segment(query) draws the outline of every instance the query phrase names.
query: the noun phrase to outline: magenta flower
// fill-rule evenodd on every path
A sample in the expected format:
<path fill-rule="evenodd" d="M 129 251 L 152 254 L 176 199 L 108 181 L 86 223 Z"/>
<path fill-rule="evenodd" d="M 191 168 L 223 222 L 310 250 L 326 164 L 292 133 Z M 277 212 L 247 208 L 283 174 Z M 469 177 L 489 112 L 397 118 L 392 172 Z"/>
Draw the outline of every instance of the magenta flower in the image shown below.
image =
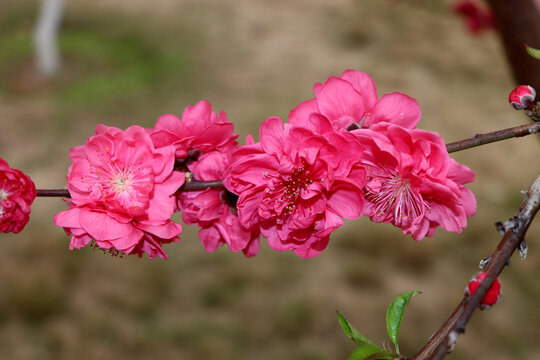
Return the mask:
<path fill-rule="evenodd" d="M 330 233 L 343 224 L 343 218 L 353 219 L 361 216 L 364 202 L 362 189 L 366 180 L 364 168 L 360 164 L 362 148 L 353 135 L 343 130 L 337 132 L 327 119 L 314 113 L 305 127 L 283 125 L 281 119 L 273 117 L 266 120 L 260 127 L 260 143 L 242 146 L 234 154 L 235 162 L 228 168 L 223 184 L 232 192 L 239 195 L 237 206 L 239 218 L 243 226 L 249 229 L 259 226 L 262 235 L 266 237 L 271 248 L 281 251 L 292 250 L 298 255 L 305 258 L 316 256 L 326 248 Z"/>
<path fill-rule="evenodd" d="M 6 161 L 0 158 L 0 232 L 7 233 L 19 233 L 25 226 L 28 222 L 31 209 L 30 207 L 34 200 L 37 194 L 35 186 L 32 180 L 20 170 L 11 168 Z"/>
<path fill-rule="evenodd" d="M 219 246 L 226 243 L 233 252 L 242 251 L 248 257 L 256 255 L 259 250 L 259 229 L 255 227 L 250 229 L 242 226 L 236 213 L 236 196 L 226 190 L 214 189 L 208 189 L 201 191 L 186 191 L 178 194 L 178 206 L 182 213 L 182 218 L 186 224 L 195 224 L 201 227 L 199 231 L 199 237 L 207 252 L 214 252 Z M 190 164 L 189 168 L 192 172 L 194 178 L 201 181 L 223 180 L 225 170 L 231 165 L 231 154 L 235 147 L 231 147 L 229 151 L 218 152 L 214 151 L 203 155 L 197 161 Z"/>
<path fill-rule="evenodd" d="M 467 218 L 472 216 L 476 210 L 476 201 L 473 194 L 464 184 L 474 181 L 475 175 L 473 171 L 449 157 L 443 140 L 438 134 L 418 129 L 407 129 L 382 123 L 370 130 L 360 129 L 352 132 L 360 141 L 365 149 L 363 162 L 367 170 L 367 184 L 365 188 L 365 203 L 364 214 L 376 222 L 391 223 L 400 228 L 404 234 L 411 234 L 416 241 L 426 236 L 432 236 L 438 225 L 448 231 L 460 233 L 467 223 Z"/>
<path fill-rule="evenodd" d="M 354 70 L 345 70 L 340 77 L 329 77 L 324 84 L 316 83 L 314 86 L 315 98 L 301 103 L 289 113 L 289 124 L 301 126 L 309 120 L 309 115 L 315 112 L 324 116 L 336 127 L 346 129 L 351 127 L 368 128 L 378 123 L 389 123 L 408 128 L 414 128 L 419 121 L 421 116 L 420 108 L 416 100 L 404 94 L 397 92 L 386 94 L 377 100 L 376 87 L 370 76 L 362 72 Z"/>
<path fill-rule="evenodd" d="M 183 173 L 173 171 L 175 149 L 171 146 L 156 149 L 146 131 L 138 126 L 132 126 L 124 131 L 103 125 L 97 125 L 94 136 L 87 139 L 86 144 L 71 149 L 70 156 L 72 162 L 67 177 L 68 187 L 71 197 L 69 209 L 54 216 L 55 225 L 62 226 L 68 235 L 72 235 L 70 249 L 83 247 L 91 242 L 101 248 L 109 250 L 113 253 L 137 254 L 141 256 L 145 251 L 152 258 L 157 257 L 168 258 L 162 248 L 161 244 L 177 241 L 181 226 L 172 222 L 170 218 L 175 208 L 174 194 L 184 182 L 185 177 Z"/>
<path fill-rule="evenodd" d="M 228 121 L 226 114 L 222 112 L 218 115 L 212 112 L 212 105 L 207 101 L 200 101 L 194 106 L 188 106 L 184 111 L 181 119 L 174 115 L 170 114 L 166 114 L 160 117 L 157 121 L 151 135 L 153 141 L 156 148 L 172 145 L 176 150 L 175 154 L 177 158 L 184 158 L 188 156 L 188 151 L 196 149 L 204 153 L 214 150 L 221 150 L 236 139 L 238 135 L 233 135 L 234 125 Z"/>
<path fill-rule="evenodd" d="M 170 114 L 164 115 L 159 118 L 151 134 L 155 147 L 168 146 L 174 146 L 176 150 L 176 158 L 189 158 L 184 163 L 186 167 L 192 174 L 195 180 L 204 181 L 222 180 L 225 170 L 230 164 L 232 151 L 239 145 L 235 140 L 238 135 L 233 133 L 234 125 L 228 121 L 226 114 L 222 112 L 218 115 L 212 112 L 212 105 L 206 101 L 201 101 L 193 107 L 189 106 L 183 112 L 182 119 Z M 236 214 L 234 199 L 227 197 L 227 191 L 212 189 L 201 191 L 193 191 L 177 193 L 177 206 L 182 212 L 182 217 L 185 223 L 200 225 L 199 238 L 208 252 L 214 252 L 220 244 L 227 244 L 232 251 L 243 251 L 246 256 L 253 256 L 257 254 L 259 249 L 259 228 L 245 229 L 241 225 Z"/>

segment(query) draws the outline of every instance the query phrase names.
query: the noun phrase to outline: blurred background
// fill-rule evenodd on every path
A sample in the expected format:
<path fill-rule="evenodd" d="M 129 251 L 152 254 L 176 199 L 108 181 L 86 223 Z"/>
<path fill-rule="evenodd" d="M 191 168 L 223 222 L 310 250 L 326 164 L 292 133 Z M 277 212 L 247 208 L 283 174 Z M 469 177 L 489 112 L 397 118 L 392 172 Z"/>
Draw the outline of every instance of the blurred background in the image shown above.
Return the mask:
<path fill-rule="evenodd" d="M 124 129 L 133 124 L 151 128 L 163 113 L 176 113 L 204 98 L 217 110 L 225 111 L 243 140 L 248 133 L 258 138 L 258 127 L 269 115 L 285 117 L 299 102 L 313 97 L 312 85 L 349 68 L 369 73 L 377 84 L 379 95 L 400 90 L 419 101 L 423 114 L 419 127 L 440 133 L 448 143 L 484 132 L 527 123 L 527 117 L 511 108 L 506 98 L 515 85 L 495 31 L 473 37 L 450 9 L 453 1 L 326 0 L 66 0 L 59 38 L 62 66 L 56 75 L 45 80 L 36 73 L 32 37 L 41 2 L 34 0 L 1 0 L 0 5 L 0 156 L 33 178 L 38 188 L 64 188 L 70 148 L 84 143 L 99 122 Z M 165 246 L 169 261 L 126 256 L 120 259 L 90 248 L 69 251 L 69 238 L 51 223 L 54 214 L 67 208 L 59 198 L 38 198 L 34 203 L 30 223 L 20 235 L 0 234 L 0 359 L 289 359 L 294 360 L 345 359 L 355 347 L 338 326 L 335 310 L 341 311 L 356 328 L 379 344 L 387 344 L 385 326 L 386 307 L 397 293 L 413 290 L 423 291 L 408 306 L 400 337 L 401 352 L 412 356 L 451 313 L 481 258 L 490 254 L 500 240 L 493 223 L 514 216 L 526 189 L 538 173 L 538 135 L 459 152 L 454 157 L 477 172 L 477 181 L 470 186 L 478 198 L 478 211 L 461 235 L 440 231 L 418 243 L 391 226 L 371 223 L 368 219 L 352 220 L 333 234 L 326 252 L 310 260 L 270 250 L 264 242 L 259 256 L 248 259 L 223 247 L 215 253 L 206 253 L 197 236 L 197 227 L 185 226 L 180 242 Z M 515 258 L 502 275 L 503 300 L 487 312 L 475 313 L 465 335 L 460 338 L 451 359 L 540 359 L 540 305 L 540 220 L 529 229 L 529 257 L 525 262 Z"/>

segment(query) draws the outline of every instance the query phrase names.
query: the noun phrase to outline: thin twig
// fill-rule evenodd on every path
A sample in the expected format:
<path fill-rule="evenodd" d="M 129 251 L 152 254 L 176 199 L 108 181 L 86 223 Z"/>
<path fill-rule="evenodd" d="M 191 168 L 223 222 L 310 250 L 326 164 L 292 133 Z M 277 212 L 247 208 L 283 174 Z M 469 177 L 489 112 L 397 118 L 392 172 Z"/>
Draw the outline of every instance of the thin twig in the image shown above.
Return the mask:
<path fill-rule="evenodd" d="M 60 197 L 69 198 L 70 196 L 69 191 L 66 189 L 37 189 L 37 196 L 40 197 Z"/>
<path fill-rule="evenodd" d="M 540 123 L 536 122 L 519 126 L 483 134 L 478 134 L 471 138 L 465 139 L 460 141 L 449 143 L 446 146 L 449 153 L 458 151 L 490 143 L 516 137 L 520 137 L 532 134 L 536 134 L 540 132 Z"/>
<path fill-rule="evenodd" d="M 189 182 L 187 182 L 178 190 L 181 191 L 195 191 L 204 190 L 208 188 L 219 188 L 224 189 L 224 187 L 222 181 L 199 181 L 193 180 Z"/>
<path fill-rule="evenodd" d="M 219 188 L 223 189 L 224 187 L 221 181 L 199 181 L 193 180 L 189 182 L 187 182 L 177 191 L 196 191 L 203 190 L 209 188 Z M 58 197 L 69 198 L 71 197 L 69 191 L 66 189 L 37 189 L 37 197 Z"/>
<path fill-rule="evenodd" d="M 459 334 L 463 333 L 470 318 L 479 305 L 482 299 L 489 289 L 494 281 L 508 263 L 510 258 L 524 238 L 529 226 L 540 207 L 540 174 L 529 188 L 517 216 L 508 221 L 512 226 L 506 230 L 505 234 L 492 256 L 491 260 L 485 270 L 486 276 L 473 295 L 464 298 L 450 317 L 421 350 L 414 356 L 408 359 L 413 360 L 439 360 L 446 356 L 452 349 L 456 341 Z"/>

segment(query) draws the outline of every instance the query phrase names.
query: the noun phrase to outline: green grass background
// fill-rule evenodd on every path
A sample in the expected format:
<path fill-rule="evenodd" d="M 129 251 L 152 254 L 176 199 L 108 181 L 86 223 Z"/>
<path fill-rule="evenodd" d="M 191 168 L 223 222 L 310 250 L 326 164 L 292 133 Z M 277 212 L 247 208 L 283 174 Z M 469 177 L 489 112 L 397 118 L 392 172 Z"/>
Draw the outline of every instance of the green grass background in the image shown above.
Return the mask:
<path fill-rule="evenodd" d="M 527 119 L 507 105 L 507 93 L 514 87 L 495 33 L 476 38 L 466 33 L 460 20 L 449 12 L 450 1 L 322 0 L 243 0 L 226 2 L 217 0 L 164 0 L 144 1 L 80 0 L 68 2 L 60 36 L 63 65 L 60 75 L 46 82 L 35 77 L 31 37 L 39 1 L 24 0 L 0 3 L 0 156 L 32 177 L 39 188 L 65 187 L 69 148 L 82 144 L 98 123 L 125 128 L 135 123 L 150 128 L 162 113 L 181 113 L 184 107 L 205 98 L 218 110 L 225 110 L 242 139 L 251 132 L 257 138 L 258 126 L 270 115 L 285 117 L 296 104 L 313 96 L 311 86 L 350 67 L 370 73 L 380 94 L 399 90 L 417 99 L 424 113 L 419 127 L 438 132 L 449 142 L 484 132 L 525 123 Z M 409 305 L 402 328 L 399 347 L 406 356 L 414 354 L 452 311 L 481 258 L 491 253 L 500 239 L 492 223 L 514 215 L 525 190 L 538 172 L 538 139 L 531 136 L 456 153 L 455 158 L 477 172 L 477 181 L 470 186 L 478 198 L 478 211 L 462 234 L 438 233 L 418 243 L 388 225 L 374 224 L 365 219 L 351 221 L 333 234 L 327 250 L 315 259 L 303 260 L 290 253 L 273 252 L 263 243 L 261 253 L 250 260 L 225 248 L 207 254 L 198 240 L 196 228 L 185 226 L 180 243 L 166 245 L 169 261 L 113 257 L 91 249 L 68 251 L 69 238 L 52 225 L 52 215 L 66 208 L 60 199 L 36 199 L 30 223 L 20 235 L 0 235 L 0 358 L 5 359 L 345 359 L 355 346 L 340 330 L 334 310 L 338 310 L 365 335 L 385 346 L 385 309 L 395 295 L 410 290 L 423 291 Z M 540 300 L 540 256 L 538 250 L 540 227 L 537 220 L 529 230 L 530 254 L 525 262 L 512 258 L 512 266 L 502 274 L 503 300 L 488 312 L 477 312 L 449 359 L 540 359 Z"/>

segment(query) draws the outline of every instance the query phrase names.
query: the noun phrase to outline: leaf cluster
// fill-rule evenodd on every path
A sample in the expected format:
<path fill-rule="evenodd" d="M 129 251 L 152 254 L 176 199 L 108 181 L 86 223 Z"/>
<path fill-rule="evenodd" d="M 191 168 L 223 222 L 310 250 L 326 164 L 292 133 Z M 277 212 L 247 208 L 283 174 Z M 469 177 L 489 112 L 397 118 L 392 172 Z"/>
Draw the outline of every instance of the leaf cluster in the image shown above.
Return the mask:
<path fill-rule="evenodd" d="M 410 291 L 399 295 L 394 299 L 388 308 L 386 317 L 387 331 L 388 336 L 394 346 L 394 351 L 379 347 L 366 337 L 357 331 L 345 318 L 341 313 L 337 312 L 338 320 L 346 335 L 359 346 L 348 358 L 348 360 L 387 360 L 399 358 L 399 351 L 398 338 L 400 329 L 406 306 L 414 295 L 421 294 L 417 291 Z"/>

